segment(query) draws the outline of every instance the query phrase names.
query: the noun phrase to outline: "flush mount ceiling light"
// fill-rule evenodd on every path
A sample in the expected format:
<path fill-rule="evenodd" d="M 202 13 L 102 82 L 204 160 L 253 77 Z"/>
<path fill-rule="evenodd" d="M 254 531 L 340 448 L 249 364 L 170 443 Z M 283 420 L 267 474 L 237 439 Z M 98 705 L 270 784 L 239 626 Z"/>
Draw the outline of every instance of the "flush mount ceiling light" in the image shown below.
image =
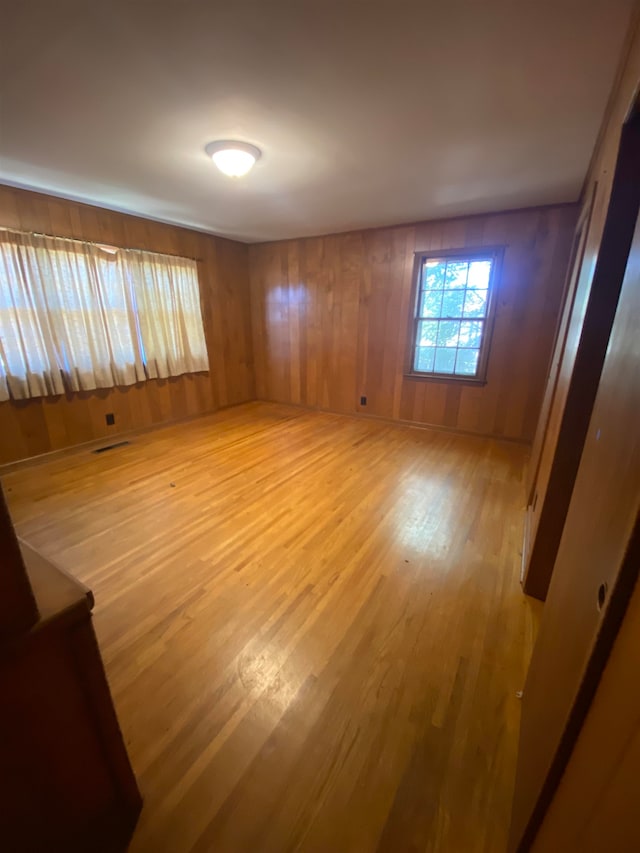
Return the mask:
<path fill-rule="evenodd" d="M 240 177 L 248 173 L 262 153 L 256 146 L 244 142 L 229 140 L 222 140 L 209 143 L 205 148 L 206 153 L 211 157 L 219 170 L 230 177 Z"/>

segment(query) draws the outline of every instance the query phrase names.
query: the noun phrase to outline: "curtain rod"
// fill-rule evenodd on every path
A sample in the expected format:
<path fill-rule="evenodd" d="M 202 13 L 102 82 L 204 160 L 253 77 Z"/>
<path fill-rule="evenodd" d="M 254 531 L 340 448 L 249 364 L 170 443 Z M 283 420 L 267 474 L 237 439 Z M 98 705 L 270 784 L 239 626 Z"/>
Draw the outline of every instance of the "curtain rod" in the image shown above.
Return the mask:
<path fill-rule="evenodd" d="M 190 260 L 197 262 L 203 262 L 202 258 L 188 255 L 166 252 L 159 252 L 155 250 L 132 247 L 117 246 L 106 242 L 93 241 L 34 231 L 24 231 L 4 226 L 0 226 L 0 232 L 4 232 L 28 236 L 39 236 L 52 239 L 64 240 L 70 242 L 99 247 L 107 247 L 115 249 L 119 251 L 141 251 L 173 257 Z"/>

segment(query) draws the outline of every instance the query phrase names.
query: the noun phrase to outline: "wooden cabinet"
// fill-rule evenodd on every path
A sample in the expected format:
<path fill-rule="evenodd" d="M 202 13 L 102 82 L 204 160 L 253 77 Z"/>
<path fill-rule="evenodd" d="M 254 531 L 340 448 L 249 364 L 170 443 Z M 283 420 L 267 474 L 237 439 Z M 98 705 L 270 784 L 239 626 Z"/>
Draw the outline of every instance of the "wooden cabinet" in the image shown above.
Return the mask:
<path fill-rule="evenodd" d="M 90 615 L 94 601 L 90 592 L 23 542 L 21 548 L 24 564 L 9 562 L 11 535 L 5 514 L 2 540 L 3 563 L 0 570 L 6 586 L 11 576 L 20 588 L 16 601 L 25 600 L 24 610 L 31 617 L 12 622 L 12 631 L 5 630 L 0 646 L 0 729 L 2 740 L 0 751 L 0 849 L 17 853 L 48 853 L 59 850 L 65 853 L 96 853 L 124 850 L 141 808 L 141 799 L 118 724 Z"/>

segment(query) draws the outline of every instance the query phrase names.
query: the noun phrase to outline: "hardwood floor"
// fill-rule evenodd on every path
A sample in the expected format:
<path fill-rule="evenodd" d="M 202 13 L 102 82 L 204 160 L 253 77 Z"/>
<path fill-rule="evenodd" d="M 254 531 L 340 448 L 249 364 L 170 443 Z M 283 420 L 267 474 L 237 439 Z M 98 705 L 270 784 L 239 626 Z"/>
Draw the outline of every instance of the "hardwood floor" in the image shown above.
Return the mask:
<path fill-rule="evenodd" d="M 522 687 L 540 606 L 522 596 L 518 582 L 524 499 L 523 470 L 526 450 L 518 445 L 254 402 L 184 424 L 136 436 L 130 445 L 97 455 L 84 451 L 8 474 L 2 479 L 19 534 L 90 586 L 96 596 L 96 627 L 122 728 L 145 801 L 131 853 L 218 853 L 235 851 L 442 851 L 464 853 L 505 850 L 514 775 Z"/>

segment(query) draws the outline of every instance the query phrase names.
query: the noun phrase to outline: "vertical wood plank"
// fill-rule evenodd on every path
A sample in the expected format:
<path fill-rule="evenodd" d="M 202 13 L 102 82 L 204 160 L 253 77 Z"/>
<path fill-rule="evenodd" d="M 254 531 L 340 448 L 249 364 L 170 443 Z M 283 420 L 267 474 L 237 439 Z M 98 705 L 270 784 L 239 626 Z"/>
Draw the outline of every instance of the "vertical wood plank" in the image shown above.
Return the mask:
<path fill-rule="evenodd" d="M 202 313 L 210 362 L 210 374 L 173 378 L 170 384 L 151 381 L 125 387 L 59 397 L 0 403 L 0 464 L 160 422 L 208 412 L 218 408 L 255 398 L 247 246 L 220 238 L 15 188 L 0 186 L 0 226 L 34 231 L 67 237 L 198 258 Z M 106 427 L 105 413 L 115 413 L 116 426 Z"/>
<path fill-rule="evenodd" d="M 578 206 L 564 205 L 336 235 L 255 245 L 251 250 L 254 343 L 261 398 L 315 405 L 343 413 L 359 412 L 531 442 L 540 405 Z M 414 252 L 482 246 L 505 246 L 504 262 L 488 368 L 488 381 L 485 386 L 410 378 L 404 375 Z M 295 258 L 285 291 L 278 290 L 278 315 L 269 310 L 283 276 L 273 274 L 291 262 Z M 311 295 L 301 313 L 292 285 L 294 281 Z M 299 375 L 305 369 L 307 394 L 299 392 Z M 366 408 L 359 405 L 361 394 L 368 397 Z M 282 381 L 284 371 L 289 369 L 292 380 Z"/>

